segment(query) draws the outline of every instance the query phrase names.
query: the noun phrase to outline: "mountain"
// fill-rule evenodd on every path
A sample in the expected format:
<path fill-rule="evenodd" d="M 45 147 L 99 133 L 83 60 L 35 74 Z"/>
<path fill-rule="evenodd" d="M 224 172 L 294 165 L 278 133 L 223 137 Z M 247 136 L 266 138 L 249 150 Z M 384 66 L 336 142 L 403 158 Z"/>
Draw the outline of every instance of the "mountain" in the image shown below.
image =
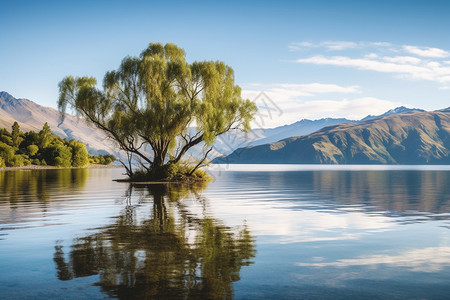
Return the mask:
<path fill-rule="evenodd" d="M 0 94 L 0 128 L 7 128 L 10 130 L 13 123 L 17 121 L 22 131 L 40 131 L 46 121 L 48 123 L 53 133 L 61 137 L 69 140 L 76 139 L 86 144 L 89 153 L 96 155 L 109 153 L 120 157 L 121 155 L 101 131 L 95 128 L 89 127 L 85 121 L 79 118 L 66 114 L 66 118 L 62 124 L 60 122 L 60 113 L 55 109 L 39 105 L 32 101 L 25 99 L 17 99 L 3 90 Z"/>
<path fill-rule="evenodd" d="M 450 108 L 442 110 L 429 112 L 415 110 L 386 116 L 358 123 L 348 123 L 326 127 L 309 135 L 287 138 L 277 142 L 237 149 L 229 156 L 216 158 L 213 163 L 307 163 L 330 164 L 450 164 Z"/>
<path fill-rule="evenodd" d="M 315 120 L 303 119 L 295 123 L 265 130 L 264 133 L 265 137 L 257 140 L 251 145 L 260 145 L 284 139 L 288 137 L 306 135 L 314 132 L 327 126 L 336 125 L 346 123 L 352 123 L 357 121 L 350 120 L 343 118 L 322 118 L 324 119 Z"/>
<path fill-rule="evenodd" d="M 402 106 L 390 110 L 380 115 L 369 115 L 360 120 L 351 120 L 343 118 L 326 118 L 315 120 L 303 119 L 292 124 L 266 129 L 261 128 L 252 130 L 246 135 L 239 131 L 231 131 L 219 137 L 216 142 L 214 148 L 215 151 L 213 156 L 221 156 L 231 154 L 235 149 L 239 148 L 266 144 L 276 142 L 294 136 L 301 136 L 309 134 L 328 126 L 349 123 L 355 123 L 378 119 L 388 116 L 408 112 L 424 112 L 424 110 L 412 108 L 412 109 Z"/>
<path fill-rule="evenodd" d="M 312 133 L 326 126 L 334 125 L 351 122 L 358 122 L 356 121 L 350 120 L 343 118 L 326 118 L 318 120 L 313 120 L 303 119 L 292 124 L 267 129 L 261 128 L 253 129 L 247 134 L 244 133 L 238 130 L 232 130 L 218 137 L 214 145 L 214 156 L 218 156 L 230 154 L 236 149 L 241 147 L 254 146 L 273 142 L 290 137 L 304 135 Z"/>
<path fill-rule="evenodd" d="M 416 112 L 414 111 L 421 112 L 425 112 L 425 110 L 413 108 L 414 109 L 407 108 L 403 106 L 401 106 L 394 109 L 392 109 L 388 111 L 381 115 L 376 116 L 370 115 L 369 115 L 359 121 L 365 121 L 377 119 L 392 115 L 397 114 L 409 112 Z"/>

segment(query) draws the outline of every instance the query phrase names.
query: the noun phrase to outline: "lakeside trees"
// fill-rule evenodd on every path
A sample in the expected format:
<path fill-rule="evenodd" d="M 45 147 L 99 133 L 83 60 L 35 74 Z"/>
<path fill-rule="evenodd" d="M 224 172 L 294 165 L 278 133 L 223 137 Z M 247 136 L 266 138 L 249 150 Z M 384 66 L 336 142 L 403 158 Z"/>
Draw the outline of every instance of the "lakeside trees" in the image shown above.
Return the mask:
<path fill-rule="evenodd" d="M 147 179 L 172 179 L 182 176 L 192 176 L 204 163 L 216 137 L 232 129 L 249 130 L 251 121 L 257 109 L 255 104 L 249 100 L 241 99 L 241 88 L 234 84 L 234 72 L 232 68 L 219 61 L 186 62 L 184 50 L 173 44 L 150 43 L 139 57 L 125 57 L 118 70 L 107 72 L 104 77 L 102 91 L 96 87 L 96 79 L 91 77 L 66 77 L 59 83 L 60 95 L 58 106 L 63 118 L 67 107 L 74 109 L 76 113 L 106 133 L 128 156 L 128 162 L 122 162 L 129 176 L 133 178 L 139 177 Z M 202 143 L 204 147 L 204 156 L 192 165 L 179 164 L 190 148 Z M 140 171 L 133 170 L 132 158 L 140 163 Z"/>
<path fill-rule="evenodd" d="M 19 167 L 29 165 L 48 165 L 62 167 L 83 167 L 90 163 L 109 164 L 115 160 L 115 156 L 110 155 L 91 156 L 88 152 L 84 143 L 74 140 L 69 141 L 52 134 L 49 125 L 45 123 L 42 130 L 38 133 L 31 131 L 24 133 L 20 131 L 19 123 L 14 122 L 11 132 L 6 129 L 0 129 L 0 167 Z"/>

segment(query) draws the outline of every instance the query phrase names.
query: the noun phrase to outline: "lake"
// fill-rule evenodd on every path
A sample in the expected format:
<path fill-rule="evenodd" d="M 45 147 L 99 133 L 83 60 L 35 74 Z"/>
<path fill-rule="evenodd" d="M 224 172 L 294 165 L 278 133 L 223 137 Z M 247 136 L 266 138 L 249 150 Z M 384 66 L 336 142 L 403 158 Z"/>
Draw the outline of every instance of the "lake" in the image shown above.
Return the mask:
<path fill-rule="evenodd" d="M 0 171 L 0 296 L 5 299 L 98 299 L 107 297 L 125 299 L 360 299 L 448 299 L 450 292 L 450 166 L 344 166 L 290 165 L 214 165 L 209 170 L 216 180 L 206 185 L 187 187 L 183 186 L 133 185 L 112 181 L 123 177 L 121 169 L 75 169 Z"/>

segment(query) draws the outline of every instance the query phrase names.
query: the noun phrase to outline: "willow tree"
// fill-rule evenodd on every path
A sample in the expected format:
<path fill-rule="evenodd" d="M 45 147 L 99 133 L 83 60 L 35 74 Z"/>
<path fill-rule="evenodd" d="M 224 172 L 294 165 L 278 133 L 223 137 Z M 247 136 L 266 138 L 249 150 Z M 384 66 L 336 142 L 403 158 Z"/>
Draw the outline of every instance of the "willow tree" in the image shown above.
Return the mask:
<path fill-rule="evenodd" d="M 132 159 L 139 161 L 148 177 L 159 178 L 166 177 L 168 170 L 178 170 L 170 167 L 178 165 L 189 149 L 200 144 L 204 145 L 204 154 L 184 175 L 192 175 L 196 169 L 202 165 L 211 149 L 216 137 L 232 129 L 249 130 L 251 121 L 257 109 L 253 102 L 241 98 L 241 88 L 234 83 L 234 72 L 232 68 L 219 61 L 186 62 L 184 50 L 173 44 L 150 43 L 139 57 L 125 57 L 117 71 L 107 72 L 104 77 L 102 90 L 96 87 L 96 79 L 91 77 L 65 77 L 59 84 L 60 94 L 58 106 L 63 117 L 68 105 L 79 115 L 106 133 L 128 156 L 128 162 L 121 161 L 131 178 L 134 174 Z"/>

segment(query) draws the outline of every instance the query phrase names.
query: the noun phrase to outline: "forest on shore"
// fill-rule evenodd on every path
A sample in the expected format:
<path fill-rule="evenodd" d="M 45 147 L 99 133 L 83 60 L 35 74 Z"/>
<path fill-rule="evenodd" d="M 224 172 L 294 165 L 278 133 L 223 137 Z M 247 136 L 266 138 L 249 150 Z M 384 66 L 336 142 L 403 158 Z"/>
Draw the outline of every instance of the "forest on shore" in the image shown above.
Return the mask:
<path fill-rule="evenodd" d="M 20 167 L 32 165 L 64 167 L 83 167 L 94 164 L 108 165 L 117 159 L 111 154 L 102 155 L 102 154 L 96 156 L 89 154 L 84 143 L 76 140 L 67 140 L 52 134 L 49 126 L 46 122 L 41 131 L 37 132 L 32 131 L 24 132 L 21 131 L 18 123 L 15 121 L 10 131 L 4 128 L 0 130 L 0 167 Z"/>

